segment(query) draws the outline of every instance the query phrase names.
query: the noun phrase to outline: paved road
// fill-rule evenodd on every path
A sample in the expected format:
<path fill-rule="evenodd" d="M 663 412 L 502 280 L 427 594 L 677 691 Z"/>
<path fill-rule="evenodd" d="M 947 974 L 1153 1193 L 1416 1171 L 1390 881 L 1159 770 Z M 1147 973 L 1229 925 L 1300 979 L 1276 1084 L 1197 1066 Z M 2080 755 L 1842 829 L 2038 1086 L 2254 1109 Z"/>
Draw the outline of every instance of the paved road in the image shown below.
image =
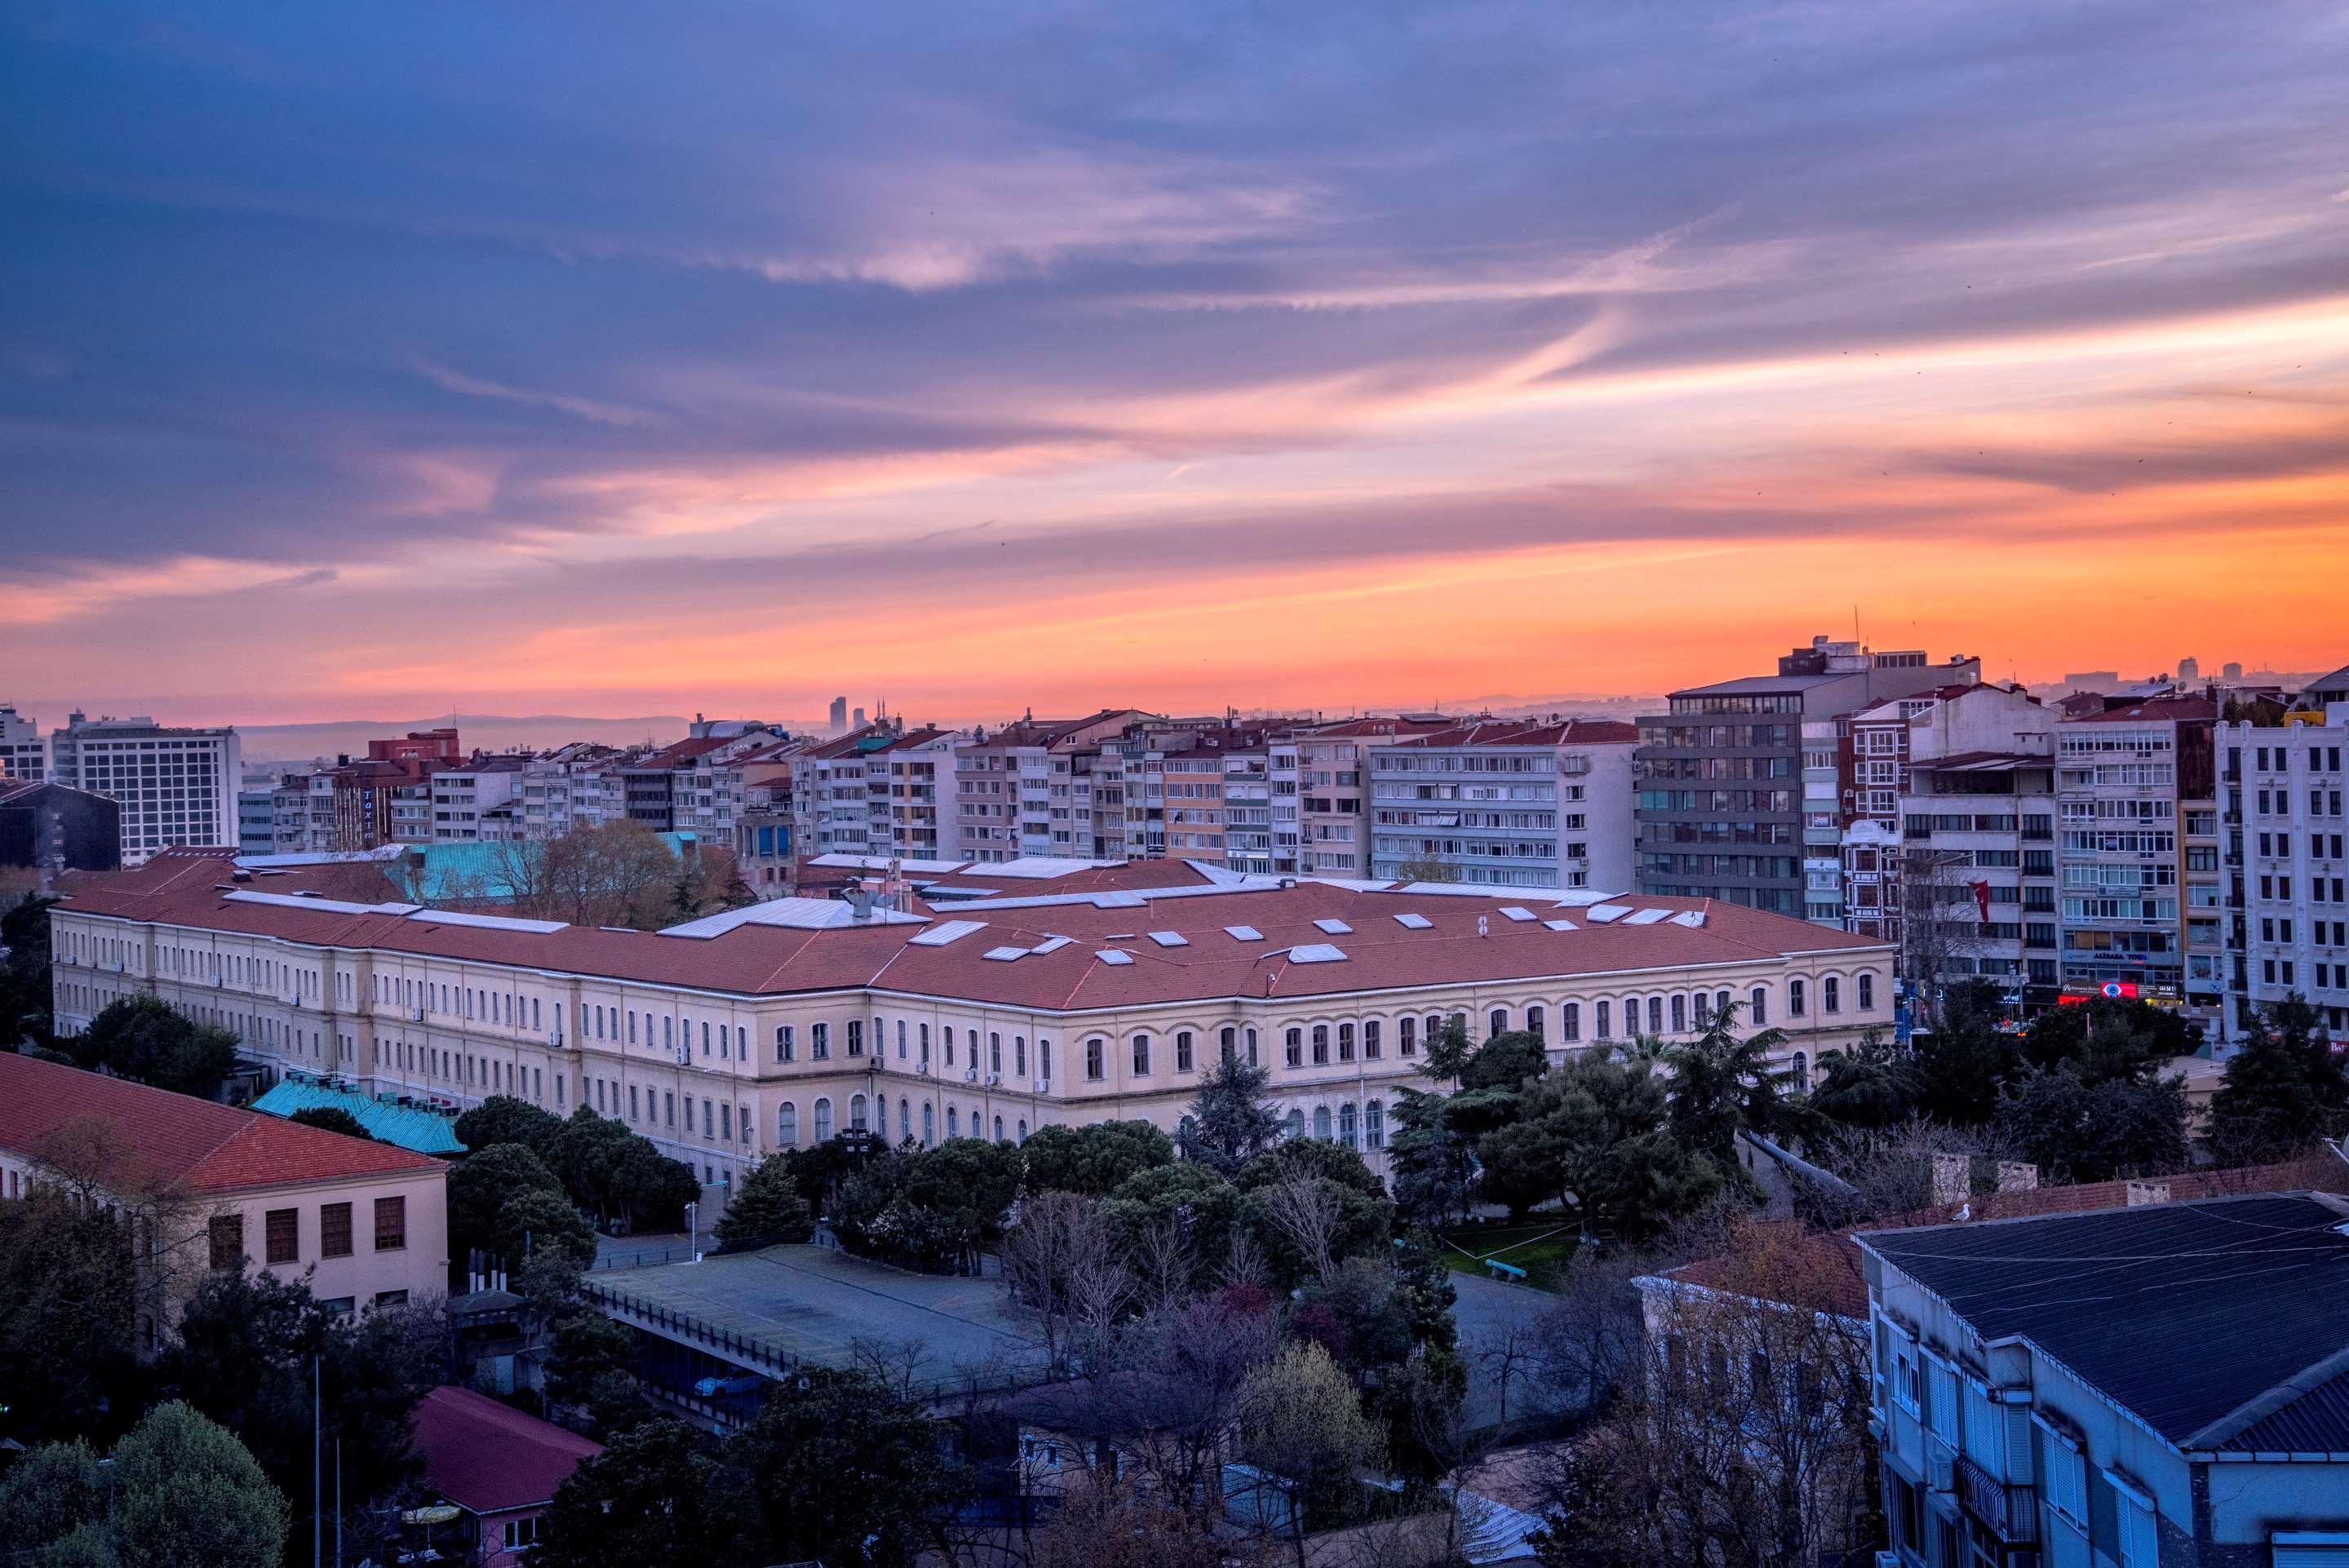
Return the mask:
<path fill-rule="evenodd" d="M 1501 1412 L 1497 1367 L 1488 1365 L 1480 1353 L 1497 1341 L 1510 1326 L 1525 1322 L 1556 1300 L 1550 1294 L 1526 1285 L 1499 1283 L 1488 1278 L 1454 1273 L 1451 1277 L 1456 1295 L 1454 1315 L 1462 1353 L 1467 1363 L 1470 1376 L 1467 1407 L 1470 1424 L 1478 1428 L 1499 1420 Z M 1525 1396 L 1524 1369 L 1519 1367 L 1511 1390 L 1511 1412 L 1522 1415 Z"/>

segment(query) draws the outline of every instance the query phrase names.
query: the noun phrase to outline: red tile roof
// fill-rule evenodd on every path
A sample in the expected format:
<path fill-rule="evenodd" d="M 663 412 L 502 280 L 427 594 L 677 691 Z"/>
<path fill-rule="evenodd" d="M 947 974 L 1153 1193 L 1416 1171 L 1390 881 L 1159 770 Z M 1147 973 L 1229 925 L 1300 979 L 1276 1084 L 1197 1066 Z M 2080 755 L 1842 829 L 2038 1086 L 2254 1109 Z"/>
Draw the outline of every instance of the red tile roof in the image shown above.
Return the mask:
<path fill-rule="evenodd" d="M 941 947 L 908 944 L 922 928 L 910 923 L 817 929 L 747 923 L 706 939 L 568 925 L 550 933 L 476 928 L 392 914 L 230 901 L 214 886 L 227 878 L 185 873 L 160 890 L 119 891 L 127 878 L 89 875 L 73 884 L 71 911 L 275 937 L 281 941 L 450 957 L 745 995 L 873 989 L 1045 1010 L 1078 1010 L 1186 1000 L 1340 995 L 1374 989 L 1651 971 L 1826 952 L 1880 953 L 1883 944 L 1788 917 L 1705 900 L 1624 894 L 1631 906 L 1703 913 L 1702 925 L 1602 923 L 1532 889 L 1496 889 L 1488 896 L 1399 893 L 1306 880 L 1283 889 L 1258 878 L 1244 889 L 1101 909 L 1087 902 L 988 909 L 946 901 L 916 911 L 938 920 L 982 920 L 987 929 Z M 1081 892 L 1148 891 L 1177 874 L 1162 863 L 1103 868 L 1045 884 L 987 879 L 984 866 L 957 873 L 968 884 L 1000 889 L 993 903 Z M 1032 947 L 1052 934 L 1073 939 L 1055 951 L 1002 963 L 982 957 L 990 947 Z M 1334 944 L 1348 962 L 1294 964 L 1289 947 Z M 1265 940 L 1239 944 L 1224 928 L 1254 925 Z M 1147 933 L 1182 932 L 1188 944 L 1161 947 Z M 1097 954 L 1112 946 L 1133 955 L 1130 964 L 1103 964 Z M 1354 932 L 1334 937 L 1313 922 L 1344 920 Z M 1425 917 L 1424 929 L 1406 929 L 1392 917 L 1408 912 Z M 1498 912 L 1522 904 L 1541 918 L 1517 922 Z M 1195 885 L 1206 880 L 1186 865 L 1178 875 Z M 1550 931 L 1547 918 L 1570 921 L 1574 931 Z"/>
<path fill-rule="evenodd" d="M 430 1491 L 479 1515 L 544 1505 L 582 1461 L 603 1452 L 602 1445 L 468 1388 L 442 1386 L 427 1394 L 414 1412 L 414 1443 L 425 1464 L 424 1483 Z"/>
<path fill-rule="evenodd" d="M 114 1124 L 142 1163 L 129 1180 L 140 1185 L 175 1185 L 195 1192 L 214 1192 L 440 1168 L 442 1162 L 408 1150 L 17 1054 L 0 1052 L 0 1148 L 39 1158 L 69 1126 L 94 1117 Z"/>
<path fill-rule="evenodd" d="M 2067 723 L 2104 723 L 2215 720 L 2219 716 L 2217 705 L 2205 697 L 2159 696 L 2126 706 L 2069 717 Z"/>
<path fill-rule="evenodd" d="M 1637 727 L 1633 724 L 1612 720 L 1573 719 L 1555 722 L 1519 720 L 1483 720 L 1427 733 L 1396 738 L 1394 745 L 1419 748 L 1506 746 L 1632 745 L 1638 742 Z"/>

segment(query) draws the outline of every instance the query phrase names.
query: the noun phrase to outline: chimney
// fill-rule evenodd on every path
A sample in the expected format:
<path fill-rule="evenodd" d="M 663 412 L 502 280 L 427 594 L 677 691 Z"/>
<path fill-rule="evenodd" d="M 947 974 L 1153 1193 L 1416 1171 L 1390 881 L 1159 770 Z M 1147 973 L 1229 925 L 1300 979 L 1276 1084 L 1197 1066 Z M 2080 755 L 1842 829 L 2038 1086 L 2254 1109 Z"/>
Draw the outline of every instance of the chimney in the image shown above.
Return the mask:
<path fill-rule="evenodd" d="M 843 890 L 843 897 L 851 906 L 855 919 L 860 922 L 867 920 L 871 917 L 873 910 L 873 895 L 862 887 L 849 887 Z"/>

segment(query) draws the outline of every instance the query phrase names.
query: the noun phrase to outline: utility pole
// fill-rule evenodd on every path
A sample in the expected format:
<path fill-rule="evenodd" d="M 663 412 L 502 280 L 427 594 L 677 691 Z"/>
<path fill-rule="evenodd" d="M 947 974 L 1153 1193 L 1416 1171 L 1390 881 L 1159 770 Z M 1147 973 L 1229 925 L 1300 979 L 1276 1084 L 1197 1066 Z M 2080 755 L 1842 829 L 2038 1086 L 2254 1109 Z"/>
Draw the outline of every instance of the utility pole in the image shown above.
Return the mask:
<path fill-rule="evenodd" d="M 313 1550 L 314 1568 L 323 1568 L 322 1495 L 322 1357 L 314 1354 L 314 1428 L 313 1458 L 314 1465 Z"/>

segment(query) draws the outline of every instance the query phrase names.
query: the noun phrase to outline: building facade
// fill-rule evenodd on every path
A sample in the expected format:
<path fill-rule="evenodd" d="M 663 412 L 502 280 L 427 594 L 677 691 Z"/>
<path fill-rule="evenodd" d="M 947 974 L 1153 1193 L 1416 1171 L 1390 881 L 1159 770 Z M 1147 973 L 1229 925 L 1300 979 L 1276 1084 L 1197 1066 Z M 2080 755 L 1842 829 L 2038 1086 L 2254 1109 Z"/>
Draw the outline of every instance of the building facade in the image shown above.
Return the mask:
<path fill-rule="evenodd" d="M 0 705 L 0 778 L 23 782 L 46 782 L 49 773 L 48 748 L 40 733 L 36 720 L 20 716 L 14 705 Z"/>
<path fill-rule="evenodd" d="M 77 882 L 53 918 L 58 1027 L 71 1032 L 115 996 L 142 992 L 238 1033 L 257 1059 L 458 1109 L 508 1093 L 565 1115 L 583 1105 L 620 1119 L 718 1181 L 770 1153 L 858 1128 L 927 1142 L 961 1135 L 1020 1140 L 1037 1126 L 1140 1117 L 1173 1131 L 1214 1062 L 1229 1053 L 1269 1068 L 1269 1094 L 1292 1132 L 1344 1140 L 1382 1167 L 1389 1107 L 1401 1088 L 1419 1087 L 1422 1044 L 1456 1017 L 1476 1037 L 1526 1027 L 1565 1053 L 1646 1034 L 1685 1039 L 1725 999 L 1744 1005 L 1754 1026 L 1787 1029 L 1785 1060 L 1795 1069 L 1891 1020 L 1891 953 L 1881 945 L 1750 911 L 1557 892 L 1413 894 L 1189 867 L 1004 862 L 947 871 L 900 901 L 779 899 L 651 934 L 304 896 L 298 876 L 238 882 L 231 861 L 181 851 L 141 872 Z"/>
<path fill-rule="evenodd" d="M 120 867 L 120 805 L 109 798 L 53 784 L 0 779 L 0 865 L 42 871 L 112 871 Z"/>
<path fill-rule="evenodd" d="M 1534 723 L 1488 720 L 1393 740 L 1368 748 L 1371 810 L 1370 873 L 1378 878 L 1400 878 L 1412 866 L 1456 868 L 1457 881 L 1504 887 L 1627 890 L 1633 883 L 1633 755 L 1639 734 L 1631 725 L 1587 719 Z"/>
<path fill-rule="evenodd" d="M 1980 660 L 1959 657 L 1933 665 L 1920 651 L 1877 652 L 1820 637 L 1780 658 L 1777 672 L 1670 693 L 1667 713 L 1639 721 L 1637 877 L 1641 892 L 1712 898 L 1800 918 L 1807 914 L 1805 830 L 1805 725 L 1854 714 L 1899 697 L 1980 681 Z"/>
<path fill-rule="evenodd" d="M 2222 840 L 2224 975 L 2227 995 L 2222 1034 L 2231 1041 L 2253 1025 L 2258 1009 L 2298 995 L 2313 1004 L 2336 1038 L 2349 1029 L 2349 820 L 2344 810 L 2349 782 L 2349 666 L 2318 680 L 2292 705 L 2281 727 L 2224 722 L 2216 728 L 2219 801 Z"/>
<path fill-rule="evenodd" d="M 181 845 L 225 846 L 239 841 L 240 740 L 233 728 L 166 727 L 147 717 L 89 719 L 77 710 L 64 727 L 52 732 L 49 743 L 51 778 L 57 783 L 107 796 L 120 804 L 122 864 L 134 867 L 165 848 Z"/>

